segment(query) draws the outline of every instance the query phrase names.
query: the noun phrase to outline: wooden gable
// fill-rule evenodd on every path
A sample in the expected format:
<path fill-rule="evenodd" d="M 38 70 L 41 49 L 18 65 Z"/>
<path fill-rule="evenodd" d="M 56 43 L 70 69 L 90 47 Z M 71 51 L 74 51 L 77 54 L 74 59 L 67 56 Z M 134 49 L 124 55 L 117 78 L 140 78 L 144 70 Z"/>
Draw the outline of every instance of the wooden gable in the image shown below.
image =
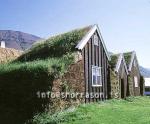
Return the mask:
<path fill-rule="evenodd" d="M 133 96 L 137 96 L 140 95 L 140 77 L 141 79 L 140 73 L 139 66 L 136 54 L 136 52 L 134 51 L 126 53 L 123 54 L 127 57 L 126 58 L 126 61 L 128 64 L 128 68 L 129 74 L 128 79 L 128 83 L 129 87 L 128 85 L 129 89 L 128 87 L 129 91 L 129 95 Z M 127 58 L 131 58 L 129 59 L 127 59 Z"/>
<path fill-rule="evenodd" d="M 111 63 L 110 61 L 111 67 L 110 82 L 110 91 L 109 91 L 111 99 L 112 98 L 125 98 L 127 95 L 127 80 L 128 72 L 127 68 L 123 54 L 118 54 L 116 55 L 112 55 L 111 58 Z"/>
<path fill-rule="evenodd" d="M 98 93 L 100 94 L 99 98 L 88 98 L 87 97 L 86 102 L 97 101 L 105 99 L 107 99 L 107 92 L 108 70 L 108 61 L 109 57 L 108 52 L 107 52 L 105 47 L 104 46 L 104 42 L 102 42 L 101 36 L 99 34 L 98 30 L 96 29 L 91 35 L 85 45 L 82 49 L 82 55 L 84 60 L 84 64 L 85 80 L 86 93 L 90 94 L 91 93 Z M 93 80 L 92 69 L 94 67 L 100 68 L 100 76 L 101 84 L 96 86 L 95 84 L 95 86 L 91 83 L 93 83 Z M 78 45 L 78 48 L 82 48 L 80 47 L 82 46 Z M 79 43 L 82 44 L 81 42 Z M 90 32 L 89 33 L 90 35 Z M 98 41 L 95 41 L 96 40 Z"/>

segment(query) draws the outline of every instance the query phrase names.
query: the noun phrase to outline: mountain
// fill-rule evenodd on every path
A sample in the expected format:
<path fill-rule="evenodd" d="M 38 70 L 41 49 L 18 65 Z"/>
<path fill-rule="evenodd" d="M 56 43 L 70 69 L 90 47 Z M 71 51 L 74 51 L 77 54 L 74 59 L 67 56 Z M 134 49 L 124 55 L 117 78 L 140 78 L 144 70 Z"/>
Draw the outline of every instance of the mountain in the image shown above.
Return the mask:
<path fill-rule="evenodd" d="M 6 45 L 6 47 L 11 48 L 13 48 L 19 50 L 24 50 L 30 48 L 32 44 L 38 40 L 42 39 L 41 38 L 37 36 L 30 34 L 18 31 L 8 30 L 0 30 L 0 41 L 5 41 Z"/>
<path fill-rule="evenodd" d="M 140 71 L 143 76 L 148 78 L 149 76 L 150 78 L 150 69 L 142 67 L 141 65 L 140 67 Z"/>

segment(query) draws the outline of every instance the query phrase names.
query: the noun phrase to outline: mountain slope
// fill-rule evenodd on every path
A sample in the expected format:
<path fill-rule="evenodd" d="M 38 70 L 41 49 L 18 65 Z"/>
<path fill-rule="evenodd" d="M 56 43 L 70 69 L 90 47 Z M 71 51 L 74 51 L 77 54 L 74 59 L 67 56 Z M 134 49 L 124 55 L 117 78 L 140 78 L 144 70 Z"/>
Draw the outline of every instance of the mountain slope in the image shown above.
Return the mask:
<path fill-rule="evenodd" d="M 143 66 L 140 66 L 140 70 L 141 74 L 145 77 L 150 77 L 150 69 L 142 67 Z"/>
<path fill-rule="evenodd" d="M 11 48 L 13 48 L 19 50 L 24 50 L 30 48 L 32 44 L 36 41 L 41 39 L 40 37 L 33 35 L 25 33 L 19 31 L 7 30 L 0 30 L 0 41 L 2 41 L 2 40 L 6 42 L 6 47 Z"/>

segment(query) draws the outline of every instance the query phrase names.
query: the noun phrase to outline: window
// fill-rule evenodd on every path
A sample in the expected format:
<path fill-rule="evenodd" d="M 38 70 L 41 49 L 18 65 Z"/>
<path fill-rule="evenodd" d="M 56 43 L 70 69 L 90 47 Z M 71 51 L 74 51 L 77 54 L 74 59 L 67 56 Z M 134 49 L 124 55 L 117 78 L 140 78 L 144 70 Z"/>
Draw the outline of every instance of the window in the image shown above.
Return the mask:
<path fill-rule="evenodd" d="M 102 86 L 102 80 L 101 71 L 101 67 L 96 66 L 92 66 L 92 86 Z"/>
<path fill-rule="evenodd" d="M 94 45 L 98 46 L 98 37 L 95 33 L 94 38 Z"/>
<path fill-rule="evenodd" d="M 138 87 L 138 79 L 136 75 L 134 78 L 135 87 Z"/>

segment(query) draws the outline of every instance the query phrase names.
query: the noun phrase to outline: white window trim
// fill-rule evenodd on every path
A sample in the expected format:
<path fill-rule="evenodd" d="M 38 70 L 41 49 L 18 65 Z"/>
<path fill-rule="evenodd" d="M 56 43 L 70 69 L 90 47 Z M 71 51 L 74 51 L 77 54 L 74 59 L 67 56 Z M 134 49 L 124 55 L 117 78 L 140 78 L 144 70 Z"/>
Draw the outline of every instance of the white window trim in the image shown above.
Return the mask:
<path fill-rule="evenodd" d="M 102 76 L 101 67 L 97 66 L 93 66 L 92 64 L 92 87 L 102 87 Z M 99 84 L 94 85 L 96 84 L 93 84 L 93 68 L 100 69 L 100 75 L 96 75 L 96 83 L 97 81 L 97 76 L 100 76 L 101 84 L 97 85 Z"/>

